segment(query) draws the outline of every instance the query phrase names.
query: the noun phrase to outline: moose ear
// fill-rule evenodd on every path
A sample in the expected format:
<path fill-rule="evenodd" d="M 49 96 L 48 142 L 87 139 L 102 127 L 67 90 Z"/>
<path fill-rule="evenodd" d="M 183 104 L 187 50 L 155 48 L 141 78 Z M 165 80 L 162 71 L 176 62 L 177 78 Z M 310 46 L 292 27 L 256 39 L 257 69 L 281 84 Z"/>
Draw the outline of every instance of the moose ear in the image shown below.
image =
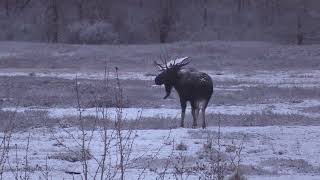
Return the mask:
<path fill-rule="evenodd" d="M 188 57 L 183 57 L 185 58 L 180 58 L 179 61 L 179 63 L 176 63 L 176 66 L 180 68 L 181 67 L 188 65 L 191 61 L 192 60 Z"/>
<path fill-rule="evenodd" d="M 176 60 L 176 64 L 178 64 L 188 62 L 188 63 L 191 62 L 190 58 L 188 57 L 182 57 L 184 58 L 179 58 Z"/>

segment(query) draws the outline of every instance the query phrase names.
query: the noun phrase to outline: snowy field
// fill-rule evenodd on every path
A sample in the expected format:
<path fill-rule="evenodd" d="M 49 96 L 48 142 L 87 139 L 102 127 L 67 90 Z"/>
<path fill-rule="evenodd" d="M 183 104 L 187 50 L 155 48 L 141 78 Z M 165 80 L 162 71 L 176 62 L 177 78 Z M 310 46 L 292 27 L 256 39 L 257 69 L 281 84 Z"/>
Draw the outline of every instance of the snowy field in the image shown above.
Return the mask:
<path fill-rule="evenodd" d="M 302 115 L 307 117 L 311 117 L 320 118 L 320 112 L 305 112 L 304 109 L 309 108 L 320 106 L 320 101 L 316 100 L 307 100 L 302 102 L 292 104 L 288 103 L 251 104 L 240 106 L 231 105 L 209 106 L 206 111 L 209 114 L 222 114 L 233 115 L 250 114 L 267 112 L 286 115 L 287 114 L 293 114 Z M 122 108 L 124 118 L 127 120 L 135 120 L 139 117 L 149 118 L 151 117 L 168 118 L 172 118 L 181 117 L 180 109 L 168 108 L 163 108 Z M 52 118 L 61 118 L 71 116 L 71 117 L 79 115 L 79 110 L 76 108 L 43 108 L 31 107 L 27 108 L 23 107 L 12 107 L 10 108 L 2 108 L 3 111 L 19 112 L 38 111 L 42 111 L 48 113 L 48 116 Z M 98 108 L 82 108 L 82 116 L 102 116 Z M 117 113 L 117 108 L 105 108 L 111 118 L 116 117 Z M 190 111 L 192 109 L 190 107 L 186 110 Z"/>
<path fill-rule="evenodd" d="M 225 127 L 221 128 L 222 143 L 222 152 L 228 154 L 226 149 L 233 144 L 239 144 L 243 143 L 244 148 L 241 154 L 241 163 L 248 172 L 248 179 L 270 178 L 275 179 L 287 179 L 292 177 L 301 178 L 319 179 L 320 150 L 320 128 L 316 126 L 312 127 L 306 126 L 280 126 L 278 127 L 270 126 L 264 127 Z M 18 145 L 18 149 L 10 152 L 10 161 L 15 168 L 16 154 L 23 167 L 23 159 L 27 145 L 28 137 L 30 137 L 29 152 L 29 161 L 28 168 L 32 169 L 32 172 L 28 172 L 33 177 L 43 177 L 42 167 L 47 167 L 50 171 L 48 175 L 58 179 L 72 179 L 72 176 L 79 178 L 77 174 L 82 172 L 81 167 L 81 163 L 70 153 L 75 153 L 80 147 L 69 134 L 77 137 L 80 131 L 74 128 L 62 130 L 56 128 L 52 129 L 40 128 L 35 128 L 27 131 L 14 134 L 11 141 Z M 194 157 L 198 158 L 203 150 L 203 146 L 206 142 L 206 135 L 212 133 L 214 138 L 218 129 L 215 127 L 211 127 L 206 130 L 183 129 L 165 130 L 140 130 L 135 132 L 134 143 L 131 156 L 132 159 L 144 157 L 156 156 L 149 165 L 147 171 L 153 167 L 162 160 L 174 156 Z M 97 129 L 94 133 L 90 148 L 90 151 L 95 158 L 100 159 L 103 150 L 103 146 L 101 136 L 101 131 Z M 132 164 L 126 175 L 128 179 L 137 174 L 145 167 Z M 97 167 L 96 159 L 92 159 L 88 161 L 90 165 L 90 174 L 93 176 Z M 186 145 L 187 149 L 183 150 L 172 149 L 173 144 L 182 142 Z M 156 179 L 157 174 L 151 172 L 146 172 L 146 179 Z M 117 155 L 116 149 L 112 148 L 110 153 L 114 158 L 114 162 Z M 4 176 L 13 177 L 16 172 L 7 171 Z M 67 172 L 74 172 L 73 176 L 67 173 Z M 87 131 L 85 132 L 90 134 L 93 132 Z M 62 143 L 57 143 L 57 139 Z M 157 153 L 160 148 L 161 153 Z M 257 177 L 257 173 L 261 175 Z"/>
<path fill-rule="evenodd" d="M 223 42 L 218 41 L 193 43 L 186 42 L 163 45 L 94 46 L 57 44 L 53 45 L 33 43 L 0 42 L 0 121 L 3 125 L 0 129 L 0 179 L 82 179 L 86 176 L 93 179 L 119 179 L 122 175 L 127 179 L 208 179 L 211 174 L 223 174 L 227 180 L 238 169 L 247 179 L 260 180 L 296 180 L 305 179 L 316 180 L 320 179 L 320 59 L 319 45 L 293 46 L 259 42 Z M 187 109 L 187 128 L 179 128 L 180 106 L 176 91 L 167 99 L 163 101 L 164 87 L 154 85 L 154 78 L 158 72 L 153 63 L 163 51 L 174 57 L 189 56 L 193 59 L 191 66 L 208 73 L 214 81 L 214 93 L 207 110 L 207 120 L 209 125 L 207 129 L 191 129 L 190 108 Z M 115 99 L 117 79 L 119 79 L 123 93 L 123 108 L 117 108 Z M 77 99 L 75 89 L 76 78 L 81 98 Z M 107 78 L 109 91 L 103 88 Z M 79 115 L 78 103 L 81 104 L 81 119 Z M 114 67 L 119 67 L 119 72 L 115 72 Z M 123 127 L 116 129 L 122 123 Z"/>

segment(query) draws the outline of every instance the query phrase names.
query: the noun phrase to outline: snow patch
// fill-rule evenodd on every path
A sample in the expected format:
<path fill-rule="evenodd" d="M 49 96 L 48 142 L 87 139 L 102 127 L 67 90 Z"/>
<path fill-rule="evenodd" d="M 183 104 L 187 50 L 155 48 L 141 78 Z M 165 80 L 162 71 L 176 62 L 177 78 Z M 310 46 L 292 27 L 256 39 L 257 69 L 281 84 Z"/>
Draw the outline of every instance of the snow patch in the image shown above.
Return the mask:
<path fill-rule="evenodd" d="M 277 168 L 274 166 L 270 167 L 261 163 L 266 160 L 273 159 L 296 160 L 303 160 L 315 167 L 320 166 L 320 143 L 319 139 L 320 135 L 320 126 L 267 126 L 265 127 L 221 127 L 222 138 L 221 140 L 223 144 L 228 144 L 232 142 L 239 145 L 242 141 L 244 146 L 241 156 L 241 164 L 245 165 L 249 165 L 266 170 L 271 168 Z M 47 163 L 51 175 L 58 179 L 69 178 L 70 176 L 65 171 L 81 172 L 81 161 L 71 162 L 58 159 L 48 159 L 45 157 L 51 157 L 59 152 L 66 152 L 65 146 L 56 145 L 56 138 L 63 139 L 62 143 L 70 148 L 81 148 L 69 134 L 73 134 L 77 139 L 81 133 L 77 128 L 69 128 L 65 129 L 57 128 L 50 129 L 44 128 L 34 128 L 26 131 L 13 133 L 11 144 L 17 144 L 17 149 L 9 152 L 9 157 L 14 159 L 17 155 L 18 159 L 23 159 L 27 143 L 27 139 L 30 132 L 29 157 L 29 164 L 31 168 L 39 167 L 44 168 Z M 174 140 L 174 142 L 184 142 L 188 148 L 182 155 L 196 157 L 206 141 L 205 136 L 201 136 L 198 138 L 193 137 L 191 133 L 198 133 L 204 135 L 209 132 L 217 133 L 219 127 L 210 127 L 206 130 L 198 129 L 184 129 L 182 128 L 170 130 L 137 130 L 137 134 L 134 141 L 131 157 L 149 156 L 156 153 L 158 159 L 164 159 L 169 157 L 169 155 L 177 156 L 182 151 L 172 150 L 172 145 L 164 144 L 169 140 Z M 277 169 L 279 176 L 270 176 L 265 174 L 259 175 L 250 175 L 247 179 L 269 179 L 273 180 L 300 179 L 316 179 L 320 175 L 306 174 L 300 174 L 289 168 L 285 173 L 282 169 Z M 101 130 L 97 129 L 93 134 L 90 143 L 90 153 L 99 159 L 103 149 Z M 133 167 L 128 169 L 126 176 L 131 177 L 138 173 L 140 170 Z M 88 162 L 94 175 L 94 168 L 97 164 L 95 159 L 92 159 Z M 111 159 L 116 159 L 117 150 L 115 147 L 110 150 Z M 7 170 L 4 175 L 4 179 L 9 179 L 13 173 Z M 149 175 L 147 179 L 155 179 L 155 176 Z M 90 130 L 84 134 L 92 134 Z M 214 148 L 217 148 L 217 144 L 213 143 Z M 245 139 L 239 138 L 244 135 Z M 0 137 L 4 135 L 0 132 Z M 161 147 L 161 151 L 157 150 Z M 224 145 L 221 150 L 224 150 Z M 245 175 L 249 172 L 244 172 Z M 293 164 L 293 170 L 295 165 Z"/>
<path fill-rule="evenodd" d="M 244 87 L 257 86 L 260 84 L 269 86 L 282 87 L 295 87 L 314 88 L 320 86 L 320 70 L 302 71 L 255 71 L 250 73 L 232 72 L 224 71 L 226 72 L 207 71 L 203 70 L 206 72 L 215 80 L 222 81 L 238 81 L 243 82 L 237 87 Z M 104 72 L 72 72 L 44 71 L 34 71 L 30 70 L 29 72 L 26 70 L 18 71 L 7 69 L 0 69 L 0 76 L 30 76 L 30 73 L 34 73 L 38 77 L 49 77 L 67 79 L 73 80 L 77 77 L 83 79 L 93 79 L 100 80 L 104 79 Z M 138 80 L 153 81 L 155 77 L 154 75 L 147 75 L 143 72 L 122 72 L 118 74 L 119 79 L 126 80 Z M 117 73 L 111 72 L 107 75 L 109 79 L 114 79 L 117 77 Z M 72 55 L 71 53 L 66 55 Z"/>
<path fill-rule="evenodd" d="M 304 112 L 304 108 L 311 107 L 320 105 L 320 101 L 316 100 L 306 100 L 300 103 L 284 103 L 262 104 L 253 104 L 241 106 L 237 105 L 209 106 L 206 111 L 207 113 L 212 114 L 220 114 L 235 115 L 270 112 L 277 114 L 297 114 L 309 117 L 320 117 L 320 113 L 308 113 Z M 140 117 L 150 117 L 175 118 L 180 117 L 181 109 L 161 108 L 123 108 L 123 116 L 127 120 L 134 120 Z M 47 111 L 50 117 L 55 118 L 60 118 L 70 116 L 76 116 L 80 113 L 77 108 L 46 108 L 28 107 L 12 108 L 3 108 L 3 110 L 8 111 L 16 111 L 21 112 L 33 110 L 38 111 Z M 87 108 L 82 111 L 82 116 L 100 116 L 101 109 L 97 108 Z M 106 110 L 110 118 L 116 117 L 117 113 L 116 108 L 107 108 Z M 188 111 L 190 111 L 190 107 L 188 107 Z"/>
<path fill-rule="evenodd" d="M 16 53 L 12 53 L 0 52 L 0 59 L 3 58 L 14 56 L 16 56 Z"/>

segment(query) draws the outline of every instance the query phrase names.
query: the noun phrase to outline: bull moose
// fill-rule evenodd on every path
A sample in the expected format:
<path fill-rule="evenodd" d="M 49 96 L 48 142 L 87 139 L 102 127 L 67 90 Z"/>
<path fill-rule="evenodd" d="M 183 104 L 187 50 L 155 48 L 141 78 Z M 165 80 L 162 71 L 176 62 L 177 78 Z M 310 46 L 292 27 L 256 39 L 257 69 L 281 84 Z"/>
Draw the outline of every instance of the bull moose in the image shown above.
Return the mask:
<path fill-rule="evenodd" d="M 196 70 L 192 68 L 183 68 L 191 62 L 189 57 L 183 57 L 171 61 L 167 63 L 166 61 L 161 64 L 155 61 L 155 65 L 160 68 L 161 73 L 155 77 L 155 85 L 162 85 L 164 84 L 166 92 L 164 99 L 166 99 L 170 94 L 173 87 L 178 93 L 180 99 L 181 109 L 181 127 L 184 127 L 185 112 L 186 110 L 188 100 L 191 105 L 191 111 L 193 119 L 193 128 L 197 128 L 197 120 L 199 115 L 199 111 L 201 110 L 202 122 L 202 128 L 206 128 L 205 115 L 206 108 L 211 97 L 213 92 L 213 85 L 211 77 L 207 74 Z"/>

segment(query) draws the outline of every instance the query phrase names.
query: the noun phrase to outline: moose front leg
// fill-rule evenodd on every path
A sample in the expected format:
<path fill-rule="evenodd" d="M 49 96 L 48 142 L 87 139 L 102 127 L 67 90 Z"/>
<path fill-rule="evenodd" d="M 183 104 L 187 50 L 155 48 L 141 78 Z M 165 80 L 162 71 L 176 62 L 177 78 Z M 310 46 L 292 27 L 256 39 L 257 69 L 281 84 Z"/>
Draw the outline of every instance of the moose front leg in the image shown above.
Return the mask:
<path fill-rule="evenodd" d="M 182 100 L 180 100 L 181 106 L 181 127 L 184 127 L 185 111 L 186 111 L 186 101 Z"/>

